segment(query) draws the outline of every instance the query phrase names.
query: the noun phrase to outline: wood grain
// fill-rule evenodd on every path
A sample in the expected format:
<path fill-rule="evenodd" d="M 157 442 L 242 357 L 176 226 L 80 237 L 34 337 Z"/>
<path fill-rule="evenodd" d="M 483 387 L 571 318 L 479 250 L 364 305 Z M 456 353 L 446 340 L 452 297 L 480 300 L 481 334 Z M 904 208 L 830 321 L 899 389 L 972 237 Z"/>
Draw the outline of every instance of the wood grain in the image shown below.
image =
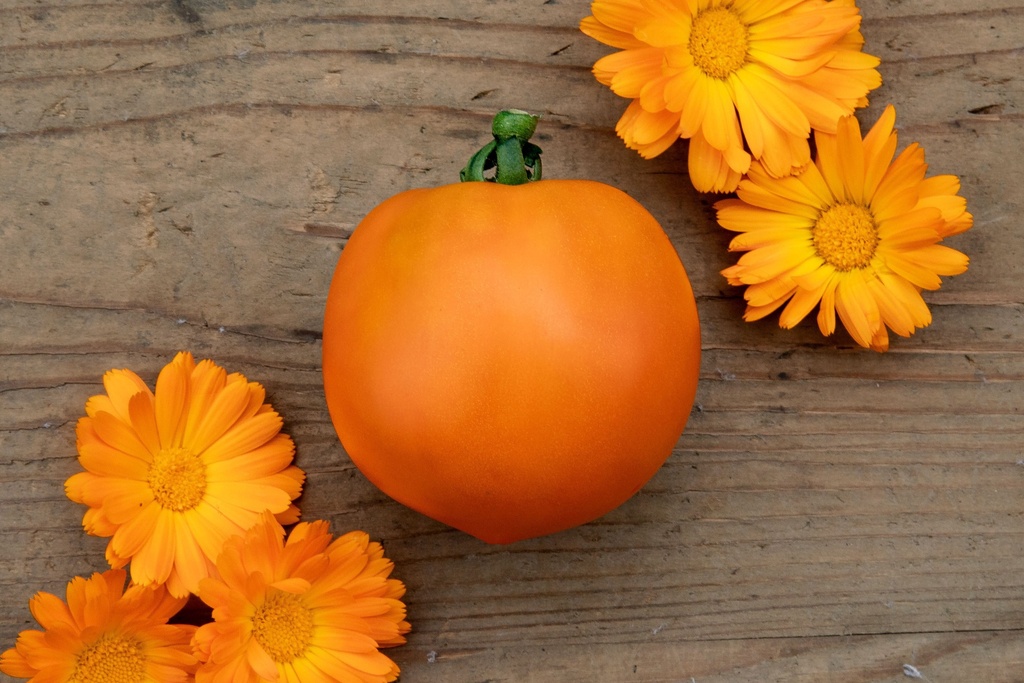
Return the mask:
<path fill-rule="evenodd" d="M 103 541 L 81 533 L 81 509 L 64 498 L 63 481 L 76 470 L 74 425 L 107 368 L 130 367 L 149 379 L 183 348 L 262 382 L 298 446 L 298 462 L 310 475 L 301 504 L 306 519 L 328 518 L 337 532 L 360 527 L 383 541 L 409 591 L 411 642 L 390 653 L 403 668 L 402 681 L 599 681 L 896 683 L 912 663 L 932 682 L 1024 682 L 1024 285 L 1020 283 L 1024 110 L 1024 4 L 1019 0 L 861 0 L 868 51 L 881 57 L 884 84 L 860 119 L 870 123 L 887 102 L 897 106 L 901 144 L 923 143 L 933 173 L 958 173 L 977 226 L 949 243 L 971 256 L 971 269 L 928 296 L 935 323 L 881 355 L 858 350 L 846 335 L 823 340 L 811 321 L 785 332 L 772 321 L 742 323 L 742 294 L 718 274 L 733 259 L 706 197 L 688 184 L 684 144 L 649 162 L 626 150 L 612 132 L 624 103 L 594 81 L 589 66 L 608 50 L 575 28 L 588 9 L 586 0 L 333 0 L 128 0 L 121 2 L 3 0 L 0 4 L 0 485 L 0 648 L 33 623 L 26 602 L 37 589 L 61 592 L 69 577 L 103 569 Z M 321 315 L 334 263 L 356 223 L 376 203 L 402 189 L 452 183 L 497 109 L 507 105 L 540 112 L 546 175 L 599 179 L 627 190 L 658 217 L 684 260 L 699 300 L 704 352 L 697 406 L 672 458 L 638 496 L 601 520 L 569 532 L 507 546 L 488 546 L 413 513 L 384 497 L 353 468 L 330 427 L 319 376 Z"/>

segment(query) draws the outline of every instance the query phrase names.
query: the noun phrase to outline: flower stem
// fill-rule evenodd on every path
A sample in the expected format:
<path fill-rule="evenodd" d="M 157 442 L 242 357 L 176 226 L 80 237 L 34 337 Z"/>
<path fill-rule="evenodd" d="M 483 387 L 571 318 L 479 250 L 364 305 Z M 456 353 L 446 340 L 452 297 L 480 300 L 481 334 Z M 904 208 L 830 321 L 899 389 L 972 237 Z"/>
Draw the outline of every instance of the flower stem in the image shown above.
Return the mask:
<path fill-rule="evenodd" d="M 539 117 L 517 109 L 507 109 L 498 112 L 492 121 L 492 133 L 494 138 L 472 156 L 460 173 L 460 180 L 464 182 L 473 181 L 486 181 L 509 185 L 517 185 L 541 179 L 541 148 L 528 141 L 535 131 Z M 496 169 L 493 177 L 485 177 L 484 173 L 492 168 Z"/>

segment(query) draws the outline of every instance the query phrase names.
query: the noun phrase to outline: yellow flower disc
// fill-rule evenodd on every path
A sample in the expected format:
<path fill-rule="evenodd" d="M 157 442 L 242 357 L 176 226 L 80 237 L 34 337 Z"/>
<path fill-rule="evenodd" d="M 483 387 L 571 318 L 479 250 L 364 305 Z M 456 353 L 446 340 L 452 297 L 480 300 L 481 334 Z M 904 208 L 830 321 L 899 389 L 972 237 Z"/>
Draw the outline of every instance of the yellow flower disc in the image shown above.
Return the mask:
<path fill-rule="evenodd" d="M 148 482 L 156 501 L 166 509 L 180 512 L 194 508 L 202 501 L 207 485 L 206 467 L 201 458 L 187 448 L 161 450 L 157 453 L 150 468 Z"/>
<path fill-rule="evenodd" d="M 85 648 L 78 654 L 75 669 L 67 683 L 142 683 L 145 679 L 145 659 L 142 654 L 140 643 L 135 639 L 118 635 L 103 637 Z"/>
<path fill-rule="evenodd" d="M 258 607 L 252 618 L 253 629 L 252 635 L 272 659 L 280 663 L 291 662 L 302 654 L 308 646 L 313 634 L 313 619 L 309 609 L 302 604 L 298 595 L 277 591 L 268 595 L 264 603 Z"/>
<path fill-rule="evenodd" d="M 688 47 L 696 66 L 711 78 L 724 79 L 737 70 L 746 62 L 748 51 L 748 28 L 733 11 L 724 7 L 717 7 L 699 12 L 693 21 Z"/>
<path fill-rule="evenodd" d="M 839 271 L 847 271 L 868 266 L 872 259 L 879 243 L 878 231 L 871 213 L 864 207 L 856 204 L 840 203 L 834 205 L 821 214 L 812 230 L 813 244 L 819 256 Z"/>

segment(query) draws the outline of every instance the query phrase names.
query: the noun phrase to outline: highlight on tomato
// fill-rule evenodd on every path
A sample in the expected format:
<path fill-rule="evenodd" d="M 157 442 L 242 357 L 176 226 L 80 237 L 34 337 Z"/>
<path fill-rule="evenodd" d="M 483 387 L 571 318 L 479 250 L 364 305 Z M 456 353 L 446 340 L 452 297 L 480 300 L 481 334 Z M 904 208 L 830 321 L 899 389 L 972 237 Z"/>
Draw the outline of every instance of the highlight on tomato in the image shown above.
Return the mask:
<path fill-rule="evenodd" d="M 595 181 L 541 179 L 540 149 L 530 142 L 538 117 L 507 109 L 494 117 L 493 138 L 462 170 L 462 183 L 403 192 L 380 203 L 360 222 L 340 256 L 328 294 L 323 331 L 323 377 L 326 400 L 335 429 L 353 462 L 373 484 L 400 503 L 489 543 L 506 543 L 556 532 L 592 521 L 624 503 L 653 476 L 671 453 L 687 421 L 695 395 L 700 363 L 700 333 L 695 299 L 681 260 L 654 216 L 622 191 Z"/>

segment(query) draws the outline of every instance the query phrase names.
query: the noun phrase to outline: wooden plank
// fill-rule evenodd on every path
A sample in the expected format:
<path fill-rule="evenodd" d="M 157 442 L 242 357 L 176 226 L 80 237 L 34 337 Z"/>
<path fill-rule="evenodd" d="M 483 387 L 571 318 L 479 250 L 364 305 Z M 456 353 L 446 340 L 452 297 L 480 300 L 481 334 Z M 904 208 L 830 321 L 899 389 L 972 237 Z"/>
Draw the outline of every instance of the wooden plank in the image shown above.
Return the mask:
<path fill-rule="evenodd" d="M 624 149 L 612 131 L 625 103 L 594 81 L 589 66 L 609 50 L 579 33 L 587 0 L 264 1 L 184 0 L 11 2 L 0 5 L 0 488 L 0 648 L 31 623 L 26 601 L 38 589 L 61 592 L 69 576 L 103 569 L 103 541 L 80 532 L 81 509 L 64 498 L 62 483 L 76 470 L 74 425 L 107 368 L 130 366 L 150 381 L 177 349 L 188 349 L 263 383 L 298 446 L 298 462 L 310 475 L 301 504 L 306 519 L 328 518 L 337 532 L 361 527 L 383 542 L 409 588 L 410 644 L 390 652 L 404 669 L 402 681 L 820 681 L 892 683 L 907 680 L 902 664 L 914 664 L 931 681 L 1024 682 L 1024 449 L 1024 292 L 1018 274 L 1024 243 L 1020 228 L 1024 89 L 1020 76 L 1024 7 L 1020 0 L 866 0 L 861 3 L 868 52 L 881 56 L 884 84 L 860 119 L 868 124 L 889 101 L 897 105 L 901 144 L 923 143 L 933 172 L 960 174 L 977 227 L 949 242 L 972 257 L 971 270 L 927 295 L 935 322 L 883 355 L 857 350 L 845 332 L 824 340 L 811 319 L 786 332 L 773 320 L 744 324 L 742 293 L 718 274 L 735 260 L 708 197 L 690 190 L 684 144 L 649 162 Z M 616 185 L 636 197 L 660 219 L 687 267 L 699 300 L 704 353 L 697 405 L 671 459 L 637 497 L 599 521 L 572 531 L 508 546 L 487 546 L 390 502 L 353 468 L 329 425 L 319 374 L 321 314 L 334 263 L 362 215 L 397 191 L 454 182 L 465 159 L 483 142 L 491 113 L 505 105 L 544 113 L 538 132 L 549 177 L 588 177 Z"/>
<path fill-rule="evenodd" d="M 604 645 L 599 648 L 548 647 L 543 650 L 507 647 L 494 651 L 433 649 L 417 652 L 418 657 L 402 665 L 409 680 L 488 680 L 504 682 L 540 683 L 555 678 L 567 681 L 644 681 L 657 683 L 815 683 L 824 680 L 834 683 L 903 683 L 914 680 L 903 674 L 905 663 L 927 678 L 915 679 L 937 683 L 960 680 L 965 674 L 988 683 L 1018 683 L 1022 656 L 1020 633 L 991 633 L 901 636 L 897 635 L 791 639 L 779 638 L 664 644 L 657 643 L 665 629 L 653 626 L 642 644 Z M 500 674 L 481 660 L 492 657 L 501 662 Z"/>

